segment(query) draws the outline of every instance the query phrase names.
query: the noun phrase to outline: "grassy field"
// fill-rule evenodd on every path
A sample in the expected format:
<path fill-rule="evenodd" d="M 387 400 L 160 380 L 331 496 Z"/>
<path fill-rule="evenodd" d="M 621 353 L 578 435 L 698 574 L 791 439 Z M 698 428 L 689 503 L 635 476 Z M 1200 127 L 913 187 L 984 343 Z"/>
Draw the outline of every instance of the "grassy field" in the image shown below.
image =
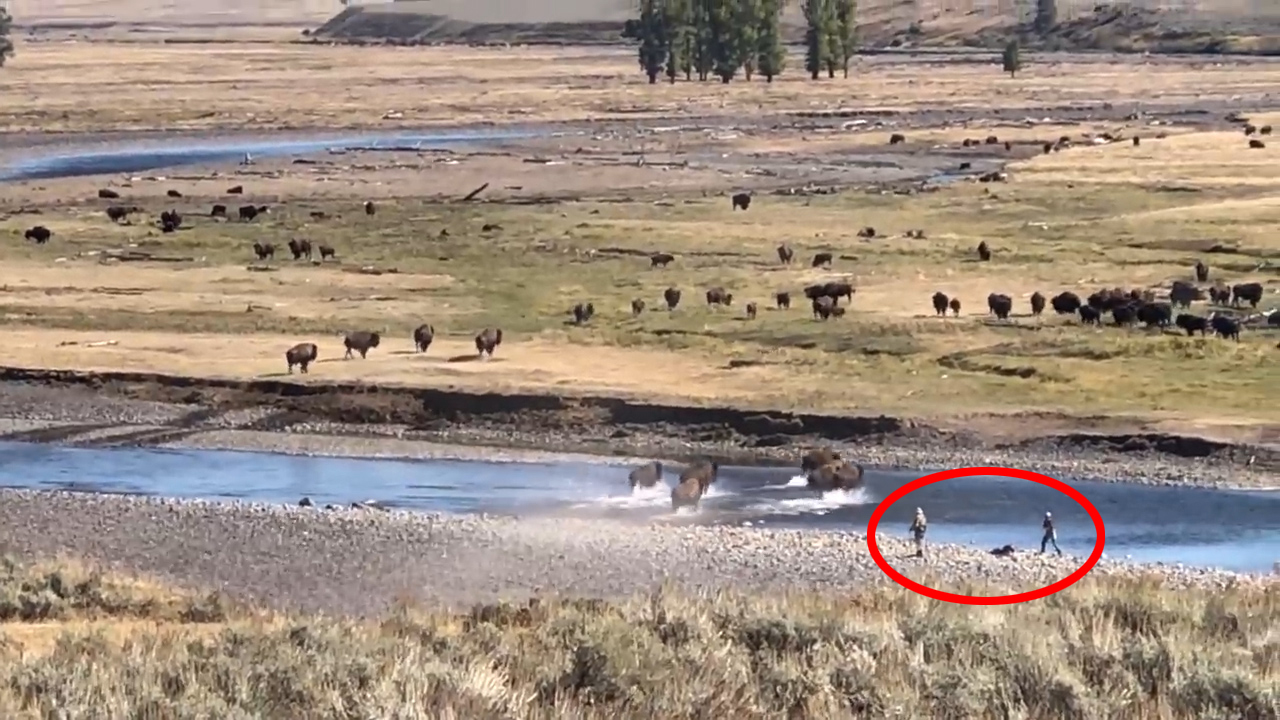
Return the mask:
<path fill-rule="evenodd" d="M 1088 580 L 1052 598 L 1018 606 L 977 608 L 930 601 L 903 589 L 876 589 L 850 596 L 803 594 L 763 597 L 734 594 L 688 595 L 671 586 L 620 605 L 564 596 L 524 606 L 479 606 L 457 613 L 426 611 L 407 599 L 400 611 L 376 620 L 285 616 L 237 606 L 223 598 L 174 590 L 156 582 L 96 573 L 74 563 L 42 565 L 5 561 L 0 568 L 0 709 L 7 719 L 105 711 L 112 716 L 466 717 L 542 718 L 855 717 L 1280 718 L 1280 647 L 1275 636 L 1280 610 L 1277 591 L 1242 588 L 1216 593 L 1166 590 L 1155 580 Z"/>

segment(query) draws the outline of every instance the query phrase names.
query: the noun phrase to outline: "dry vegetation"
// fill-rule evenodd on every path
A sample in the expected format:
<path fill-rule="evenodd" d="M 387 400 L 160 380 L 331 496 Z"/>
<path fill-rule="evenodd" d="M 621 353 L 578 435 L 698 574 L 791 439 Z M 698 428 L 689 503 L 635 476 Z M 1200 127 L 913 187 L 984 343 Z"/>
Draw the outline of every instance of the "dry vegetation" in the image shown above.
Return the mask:
<path fill-rule="evenodd" d="M 522 606 L 488 605 L 456 613 L 419 609 L 409 602 L 388 617 L 370 620 L 280 616 L 239 607 L 216 595 L 203 596 L 168 589 L 159 584 L 93 572 L 73 563 L 38 565 L 6 561 L 0 568 L 0 708 L 5 718 L 43 717 L 53 713 L 163 716 L 272 717 L 670 718 L 867 717 L 1258 718 L 1280 718 L 1280 593 L 1251 587 L 1216 593 L 1165 590 L 1154 580 L 1087 580 L 1049 599 L 1016 606 L 977 608 L 930 601 L 903 589 L 876 589 L 849 596 L 802 594 L 762 597 L 735 594 L 687 595 L 672 586 L 618 605 L 581 598 L 549 598 Z"/>

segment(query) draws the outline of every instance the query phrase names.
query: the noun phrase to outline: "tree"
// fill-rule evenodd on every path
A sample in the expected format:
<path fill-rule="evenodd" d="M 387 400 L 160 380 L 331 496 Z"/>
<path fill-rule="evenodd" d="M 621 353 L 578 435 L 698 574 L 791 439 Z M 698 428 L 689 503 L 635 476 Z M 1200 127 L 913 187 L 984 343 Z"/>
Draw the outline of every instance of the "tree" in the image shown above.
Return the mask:
<path fill-rule="evenodd" d="M 761 10 L 756 38 L 756 51 L 755 66 L 759 73 L 765 76 L 767 82 L 771 83 L 773 78 L 781 74 L 785 66 L 786 53 L 781 41 L 780 24 L 780 15 L 785 0 L 762 0 Z"/>
<path fill-rule="evenodd" d="M 1016 77 L 1016 72 L 1022 68 L 1019 44 L 1017 39 L 1012 39 L 1006 44 L 1002 58 L 1003 70 L 1010 73 L 1011 77 Z"/>
<path fill-rule="evenodd" d="M 857 35 L 856 13 L 857 5 L 856 0 L 835 0 L 835 7 L 836 23 L 838 30 L 837 34 L 839 41 L 837 50 L 844 77 L 847 78 L 849 73 L 849 62 L 856 53 Z"/>
<path fill-rule="evenodd" d="M 663 70 L 664 64 L 668 57 L 668 31 L 665 12 L 661 0 L 641 0 L 641 15 L 637 24 L 626 29 L 639 38 L 639 64 L 646 74 L 650 84 L 654 84 Z"/>
<path fill-rule="evenodd" d="M 736 0 L 710 0 L 709 24 L 710 45 L 713 72 L 725 83 L 729 83 L 741 67 L 742 59 L 737 43 L 738 31 L 735 12 Z"/>
<path fill-rule="evenodd" d="M 674 83 L 679 74 L 683 74 L 689 80 L 692 70 L 693 32 L 691 14 L 692 7 L 691 0 L 664 0 L 664 22 L 667 29 L 667 48 L 666 73 L 670 82 Z"/>
<path fill-rule="evenodd" d="M 833 4 L 834 0 L 803 0 L 803 9 L 807 24 L 805 37 L 806 49 L 806 69 L 810 74 L 812 79 L 817 79 L 821 71 L 826 65 L 831 56 L 830 40 L 832 36 L 831 29 L 834 19 Z"/>
<path fill-rule="evenodd" d="M 759 35 L 762 29 L 761 25 L 764 8 L 763 0 L 733 0 L 735 8 L 733 45 L 737 63 L 743 70 L 745 79 L 750 81 L 757 67 Z"/>
<path fill-rule="evenodd" d="M 14 47 L 10 37 L 11 26 L 12 20 L 5 8 L 0 7 L 0 66 L 3 66 L 6 59 L 14 54 Z"/>
<path fill-rule="evenodd" d="M 1046 33 L 1056 25 L 1056 0 L 1037 0 L 1036 5 L 1036 11 L 1034 21 L 1035 30 L 1040 33 Z"/>

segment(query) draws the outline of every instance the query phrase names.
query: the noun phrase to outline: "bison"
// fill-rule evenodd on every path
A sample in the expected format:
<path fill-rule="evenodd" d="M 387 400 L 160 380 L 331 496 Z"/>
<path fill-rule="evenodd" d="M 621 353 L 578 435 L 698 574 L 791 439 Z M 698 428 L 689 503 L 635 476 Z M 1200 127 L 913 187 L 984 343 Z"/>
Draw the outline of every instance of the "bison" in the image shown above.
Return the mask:
<path fill-rule="evenodd" d="M 828 446 L 811 450 L 804 455 L 801 460 L 800 467 L 801 471 L 806 473 L 828 464 L 841 460 L 841 455 Z"/>
<path fill-rule="evenodd" d="M 475 345 L 480 356 L 483 357 L 486 353 L 492 358 L 495 348 L 501 344 L 502 338 L 502 329 L 495 329 L 487 328 L 475 337 Z"/>
<path fill-rule="evenodd" d="M 792 262 L 794 255 L 794 251 L 787 245 L 784 243 L 779 245 L 776 249 L 779 259 L 782 264 L 789 264 Z"/>
<path fill-rule="evenodd" d="M 590 320 L 594 313 L 594 305 L 590 302 L 584 303 L 579 303 L 574 306 L 571 311 L 575 323 L 580 325 Z"/>
<path fill-rule="evenodd" d="M 990 249 L 985 241 L 981 241 L 977 247 L 977 252 L 981 261 L 989 261 L 991 257 Z"/>
<path fill-rule="evenodd" d="M 631 303 L 631 307 L 633 315 L 640 315 L 644 310 L 646 305 L 643 299 L 633 299 Z"/>
<path fill-rule="evenodd" d="M 828 252 L 821 252 L 814 255 L 811 265 L 811 267 L 831 266 L 833 259 L 832 253 Z"/>
<path fill-rule="evenodd" d="M 305 257 L 310 261 L 312 258 L 312 245 L 310 241 L 306 239 L 292 239 L 287 243 L 295 261 Z"/>
<path fill-rule="evenodd" d="M 241 221 L 250 221 L 257 217 L 259 211 L 257 206 L 249 205 L 239 207 L 238 214 Z"/>
<path fill-rule="evenodd" d="M 1266 145 L 1263 141 L 1256 139 L 1250 139 L 1248 142 L 1248 147 L 1251 149 L 1265 149 Z"/>
<path fill-rule="evenodd" d="M 746 193 L 738 193 L 731 196 L 732 209 L 736 211 L 739 208 L 744 211 L 748 210 L 752 199 L 750 194 Z"/>
<path fill-rule="evenodd" d="M 210 213 L 210 217 L 220 217 L 227 218 L 227 209 L 226 205 L 220 204 L 213 205 Z"/>
<path fill-rule="evenodd" d="M 669 253 L 655 253 L 650 256 L 651 263 L 651 267 L 664 267 L 670 263 L 675 259 L 673 255 Z"/>
<path fill-rule="evenodd" d="M 1259 128 L 1259 135 L 1270 135 L 1272 132 L 1272 126 L 1268 125 L 1265 125 Z"/>
<path fill-rule="evenodd" d="M 367 216 L 373 216 L 376 212 L 376 208 L 375 204 L 371 201 L 366 201 L 364 204 L 364 210 Z"/>
<path fill-rule="evenodd" d="M 322 263 L 328 257 L 336 258 L 336 252 L 334 248 L 326 244 L 320 244 L 317 248 L 320 254 Z"/>
<path fill-rule="evenodd" d="M 889 143 L 890 145 L 894 145 L 899 144 L 905 142 L 905 136 L 900 133 L 894 133 L 890 136 Z"/>
<path fill-rule="evenodd" d="M 1078 310 L 1081 320 L 1083 324 L 1088 324 L 1101 325 L 1101 311 L 1090 305 L 1081 305 Z"/>
<path fill-rule="evenodd" d="M 263 243 L 255 241 L 253 247 L 255 253 L 258 259 L 264 261 L 274 256 L 275 248 L 272 243 Z"/>
<path fill-rule="evenodd" d="M 1012 300 L 1009 296 L 998 293 L 993 293 L 988 296 L 988 301 L 989 311 L 994 314 L 1000 320 L 1007 320 L 1012 310 Z"/>
<path fill-rule="evenodd" d="M 123 206 L 111 206 L 106 209 L 106 213 L 110 220 L 117 223 L 127 219 L 130 214 L 141 212 L 140 208 L 136 206 L 125 207 Z"/>
<path fill-rule="evenodd" d="M 876 237 L 876 231 L 874 227 L 867 226 L 858 231 L 857 236 L 866 239 L 871 239 Z"/>
<path fill-rule="evenodd" d="M 27 240 L 33 241 L 38 244 L 45 244 L 52 236 L 52 232 L 46 227 L 41 225 L 37 225 L 25 231 L 24 238 Z"/>
<path fill-rule="evenodd" d="M 1191 314 L 1185 313 L 1180 313 L 1174 321 L 1176 326 L 1184 330 L 1190 338 L 1198 330 L 1203 337 L 1208 330 L 1209 324 L 1206 318 Z"/>
<path fill-rule="evenodd" d="M 121 197 L 118 192 L 110 189 L 99 189 L 97 195 L 99 199 L 117 199 Z"/>
<path fill-rule="evenodd" d="M 999 140 L 997 136 L 993 135 L 985 137 L 985 144 L 992 145 L 999 144 Z"/>
<path fill-rule="evenodd" d="M 1209 267 L 1202 261 L 1197 260 L 1195 267 L 1195 274 L 1197 282 L 1207 282 L 1209 278 Z"/>
<path fill-rule="evenodd" d="M 678 483 L 671 493 L 673 510 L 677 510 L 681 507 L 690 507 L 697 508 L 702 497 L 710 486 L 716 481 L 718 473 L 718 463 L 711 461 L 701 461 L 688 467 L 680 474 Z"/>
<path fill-rule="evenodd" d="M 758 308 L 756 302 L 748 302 L 745 307 L 746 317 L 750 320 L 754 320 L 757 316 Z"/>
<path fill-rule="evenodd" d="M 1031 311 L 1033 316 L 1041 316 L 1046 304 L 1046 299 L 1040 292 L 1036 291 L 1032 295 L 1030 299 Z"/>
<path fill-rule="evenodd" d="M 636 487 L 646 488 L 651 488 L 663 481 L 663 466 L 661 462 L 657 461 L 653 461 L 631 471 L 628 477 L 630 485 L 633 491 Z"/>
<path fill-rule="evenodd" d="M 432 325 L 428 324 L 422 324 L 413 331 L 413 338 L 415 346 L 418 352 L 426 352 L 432 343 L 434 338 L 434 329 Z"/>
<path fill-rule="evenodd" d="M 678 305 L 681 299 L 682 293 L 680 290 L 674 287 L 669 287 L 664 291 L 663 296 L 669 310 L 674 310 Z"/>
<path fill-rule="evenodd" d="M 230 187 L 226 190 L 226 194 L 230 194 L 239 195 L 243 194 L 244 190 L 243 185 L 238 185 Z"/>
<path fill-rule="evenodd" d="M 1050 301 L 1050 303 L 1056 313 L 1061 315 L 1074 313 L 1081 307 L 1082 303 L 1079 297 L 1074 293 L 1067 291 L 1054 296 Z"/>
<path fill-rule="evenodd" d="M 292 374 L 294 365 L 299 366 L 300 372 L 304 374 L 308 373 L 308 365 L 316 360 L 318 356 L 318 346 L 314 343 L 300 343 L 287 350 L 286 355 L 286 359 L 288 366 L 288 373 Z"/>
<path fill-rule="evenodd" d="M 807 473 L 807 486 L 811 489 L 826 492 L 836 490 L 853 490 L 863 485 L 864 469 L 860 465 L 849 463 L 843 460 L 839 460 L 821 466 Z"/>
<path fill-rule="evenodd" d="M 1238 342 L 1240 329 L 1239 323 L 1235 319 L 1223 315 L 1213 314 L 1210 319 L 1210 325 L 1214 332 L 1225 339 L 1231 338 Z"/>
<path fill-rule="evenodd" d="M 1136 308 L 1128 303 L 1111 307 L 1111 312 L 1114 324 L 1119 327 L 1133 324 L 1137 318 Z"/>
<path fill-rule="evenodd" d="M 778 309 L 789 309 L 791 299 L 790 292 L 784 291 L 775 292 L 775 301 Z"/>
<path fill-rule="evenodd" d="M 170 198 L 182 198 L 183 194 L 177 190 L 173 189 L 168 189 L 166 195 Z"/>
<path fill-rule="evenodd" d="M 715 287 L 706 291 L 706 301 L 709 306 L 718 305 L 731 306 L 733 295 L 727 292 L 723 287 Z"/>
<path fill-rule="evenodd" d="M 1202 291 L 1190 283 L 1182 281 L 1173 281 L 1169 294 L 1171 303 L 1174 306 L 1190 307 L 1193 301 L 1202 299 L 1203 295 Z"/>
<path fill-rule="evenodd" d="M 1224 306 L 1230 304 L 1232 292 L 1229 288 L 1221 286 L 1216 286 L 1209 289 L 1209 296 L 1212 303 L 1216 305 Z"/>
<path fill-rule="evenodd" d="M 1239 306 L 1242 300 L 1250 302 L 1251 307 L 1256 308 L 1263 296 L 1263 286 L 1257 282 L 1237 284 L 1232 287 L 1232 305 Z"/>
<path fill-rule="evenodd" d="M 353 350 L 359 353 L 362 359 L 366 357 L 368 350 L 379 347 L 380 341 L 380 337 L 379 333 L 370 331 L 358 331 L 347 334 L 344 338 L 344 343 L 346 351 L 343 359 L 351 359 Z"/>
<path fill-rule="evenodd" d="M 1157 302 L 1155 303 L 1144 303 L 1137 308 L 1136 315 L 1137 319 L 1148 327 L 1164 327 L 1171 323 L 1172 317 L 1172 308 L 1170 304 L 1166 303 Z"/>
<path fill-rule="evenodd" d="M 1132 145 L 1135 147 L 1139 147 L 1141 143 L 1140 138 L 1141 137 L 1135 136 L 1132 139 Z"/>
<path fill-rule="evenodd" d="M 961 307 L 961 301 L 957 298 L 952 298 L 949 303 L 949 307 L 952 311 L 954 317 L 958 317 Z"/>
<path fill-rule="evenodd" d="M 936 314 L 940 316 L 945 316 L 948 305 L 949 299 L 947 295 L 939 291 L 934 293 L 932 297 L 932 304 Z"/>
<path fill-rule="evenodd" d="M 833 313 L 836 308 L 835 302 L 831 297 L 823 295 L 812 299 L 812 307 L 814 316 L 826 321 Z"/>

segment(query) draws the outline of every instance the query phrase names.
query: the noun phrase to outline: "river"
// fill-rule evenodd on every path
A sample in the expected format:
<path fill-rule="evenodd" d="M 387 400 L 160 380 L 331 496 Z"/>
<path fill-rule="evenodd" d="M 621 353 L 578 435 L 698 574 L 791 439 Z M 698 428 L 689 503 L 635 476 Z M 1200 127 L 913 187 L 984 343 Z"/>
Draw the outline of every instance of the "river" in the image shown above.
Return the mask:
<path fill-rule="evenodd" d="M 290 503 L 306 496 L 320 506 L 370 500 L 392 507 L 460 513 L 596 516 L 635 521 L 687 522 L 833 530 L 863 530 L 879 500 L 923 473 L 868 470 L 866 485 L 856 493 L 815 493 L 795 483 L 792 469 L 725 467 L 697 514 L 671 513 L 668 490 L 678 469 L 668 468 L 667 486 L 632 494 L 627 482 L 628 467 L 599 463 L 496 463 L 444 460 L 422 461 L 301 456 L 236 451 L 80 448 L 45 444 L 0 442 L 0 486 Z M 1107 556 L 1265 572 L 1280 558 L 1280 493 L 1233 491 L 1061 479 L 1085 495 L 1105 519 Z M 915 507 L 923 507 L 930 519 L 930 539 L 989 548 L 1011 543 L 1018 548 L 1038 547 L 1043 512 L 1053 511 L 1062 550 L 1087 556 L 1096 541 L 1094 527 L 1083 507 L 1049 487 L 1015 479 L 977 476 L 944 481 L 922 488 L 896 503 L 885 514 L 880 531 L 905 534 Z"/>

